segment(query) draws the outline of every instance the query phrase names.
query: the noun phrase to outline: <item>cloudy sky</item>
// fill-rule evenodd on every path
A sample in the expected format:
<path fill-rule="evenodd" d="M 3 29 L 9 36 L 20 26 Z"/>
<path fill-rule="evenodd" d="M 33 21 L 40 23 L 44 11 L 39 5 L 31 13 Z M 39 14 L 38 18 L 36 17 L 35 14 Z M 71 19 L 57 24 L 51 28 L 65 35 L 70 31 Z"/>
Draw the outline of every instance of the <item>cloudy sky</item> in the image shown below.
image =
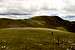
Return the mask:
<path fill-rule="evenodd" d="M 75 14 L 75 1 L 73 0 L 0 0 L 0 14 L 0 18 L 7 18 L 18 19 L 29 18 L 33 16 L 40 15 L 57 15 L 63 18 L 64 19 L 72 21 L 75 20 L 75 16 L 74 18 Z M 12 14 L 23 14 L 21 15 L 10 15 Z M 2 14 L 8 14 L 6 15 L 1 15 Z M 71 16 L 71 18 L 69 17 L 67 16 Z M 73 19 L 72 17 L 73 15 Z"/>

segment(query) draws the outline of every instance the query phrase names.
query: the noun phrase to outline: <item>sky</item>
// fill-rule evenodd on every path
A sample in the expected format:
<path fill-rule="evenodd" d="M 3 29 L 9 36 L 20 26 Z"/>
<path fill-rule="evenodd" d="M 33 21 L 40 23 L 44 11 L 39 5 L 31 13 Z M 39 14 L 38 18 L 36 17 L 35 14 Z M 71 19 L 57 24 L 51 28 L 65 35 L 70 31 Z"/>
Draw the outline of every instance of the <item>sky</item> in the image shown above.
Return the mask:
<path fill-rule="evenodd" d="M 64 19 L 72 21 L 75 21 L 75 16 L 74 18 L 75 14 L 75 1 L 73 0 L 0 0 L 0 14 L 8 14 L 6 15 L 0 15 L 0 18 L 7 18 L 18 19 L 22 19 L 26 18 L 24 19 L 30 18 L 37 15 L 37 16 L 40 15 L 50 15 L 48 16 L 52 15 L 50 16 L 54 15 L 52 16 L 57 15 Z M 9 15 L 12 14 L 16 14 L 14 13 L 19 14 L 25 14 L 23 15 Z M 69 17 L 67 16 L 71 16 L 71 18 Z M 73 15 L 73 19 L 72 17 Z"/>

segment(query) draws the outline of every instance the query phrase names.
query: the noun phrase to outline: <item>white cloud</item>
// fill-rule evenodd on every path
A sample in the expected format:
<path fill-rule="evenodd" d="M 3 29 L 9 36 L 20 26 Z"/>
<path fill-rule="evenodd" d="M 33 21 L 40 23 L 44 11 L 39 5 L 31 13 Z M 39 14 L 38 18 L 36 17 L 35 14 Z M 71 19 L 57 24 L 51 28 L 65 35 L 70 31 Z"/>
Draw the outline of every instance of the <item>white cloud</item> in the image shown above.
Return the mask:
<path fill-rule="evenodd" d="M 63 2 L 64 4 L 63 0 L 3 0 L 3 2 L 0 2 L 0 8 L 3 9 L 2 12 L 4 10 L 5 11 L 3 8 L 7 9 L 5 10 L 7 11 L 11 9 L 15 9 L 24 10 L 24 11 L 29 10 L 31 11 L 36 10 L 36 11 L 41 10 L 44 8 L 51 9 L 55 9 L 59 10 L 64 6 Z M 11 10 L 11 11 L 12 11 L 13 10 Z"/>
<path fill-rule="evenodd" d="M 67 15 L 75 15 L 75 1 L 73 0 L 65 0 L 65 5 L 63 9 L 62 8 L 61 12 Z"/>
<path fill-rule="evenodd" d="M 32 14 L 32 15 L 58 15 L 62 17 L 62 16 L 67 16 L 67 15 L 75 15 L 75 1 L 74 0 L 0 0 L 0 13 L 12 13 L 12 12 L 15 13 L 16 12 L 16 13 L 28 13 L 28 14 Z M 26 17 L 26 16 L 16 16 L 16 18 L 28 18 L 29 16 Z M 13 18 L 14 16 L 10 16 L 10 18 Z M 5 16 L 5 17 L 7 17 Z M 31 16 L 31 15 L 30 16 Z M 1 17 L 1 16 L 0 16 Z"/>
<path fill-rule="evenodd" d="M 48 8 L 54 8 L 59 9 L 63 7 L 63 0 L 4 0 L 3 3 L 2 1 L 0 5 L 3 5 L 3 7 L 10 8 L 20 8 L 31 9 L 32 8 L 39 9 L 45 6 L 48 6 Z"/>

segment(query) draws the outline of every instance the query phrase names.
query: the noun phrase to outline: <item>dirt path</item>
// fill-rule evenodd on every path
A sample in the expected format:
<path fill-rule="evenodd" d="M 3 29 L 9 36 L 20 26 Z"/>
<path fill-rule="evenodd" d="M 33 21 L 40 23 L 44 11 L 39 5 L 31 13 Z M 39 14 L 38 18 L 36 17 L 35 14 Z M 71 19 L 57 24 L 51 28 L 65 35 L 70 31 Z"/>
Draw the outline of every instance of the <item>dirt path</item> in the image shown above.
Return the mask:
<path fill-rule="evenodd" d="M 29 30 L 47 30 L 60 32 L 65 32 L 69 33 L 66 31 L 58 30 L 54 29 L 44 28 L 37 28 L 28 27 L 24 28 L 5 28 L 1 30 L 5 30 L 14 29 L 18 29 Z"/>

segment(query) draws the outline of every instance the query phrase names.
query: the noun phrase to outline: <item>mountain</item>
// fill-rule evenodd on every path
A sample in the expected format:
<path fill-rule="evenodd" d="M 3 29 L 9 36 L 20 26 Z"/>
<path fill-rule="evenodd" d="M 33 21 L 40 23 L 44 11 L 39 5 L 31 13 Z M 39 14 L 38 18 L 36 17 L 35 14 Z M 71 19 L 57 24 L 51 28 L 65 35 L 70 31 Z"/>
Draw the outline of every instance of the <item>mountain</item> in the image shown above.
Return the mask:
<path fill-rule="evenodd" d="M 38 28 L 38 25 L 49 28 L 53 28 L 57 27 L 62 26 L 62 24 L 64 20 L 57 16 L 36 16 L 34 17 L 30 19 L 28 19 L 32 21 L 32 23 L 36 23 L 37 25 Z"/>
<path fill-rule="evenodd" d="M 57 16 L 36 16 L 29 19 L 19 20 L 8 19 L 4 18 L 2 18 L 0 19 L 1 23 L 0 21 L 0 27 L 26 27 L 24 26 L 29 27 L 40 27 L 53 28 L 61 26 L 64 20 Z"/>
<path fill-rule="evenodd" d="M 72 22 L 65 20 L 57 16 L 35 16 L 35 17 L 28 19 L 28 22 L 29 26 L 36 27 L 42 27 L 55 29 L 64 30 L 68 31 L 73 32 L 75 31 L 72 27 L 74 27 L 74 24 L 73 26 Z"/>
<path fill-rule="evenodd" d="M 66 30 L 71 32 L 75 32 L 74 26 L 75 28 L 75 22 L 71 22 L 66 20 L 64 20 L 61 18 L 57 16 L 36 16 L 34 17 L 33 17 L 29 19 L 21 19 L 17 20 L 19 19 L 16 20 L 3 18 L 0 19 L 1 23 L 0 21 L 0 28 L 6 28 L 19 27 L 36 27 L 49 28 L 55 29 Z"/>
<path fill-rule="evenodd" d="M 75 16 L 65 16 L 64 19 L 71 21 L 75 21 Z"/>

